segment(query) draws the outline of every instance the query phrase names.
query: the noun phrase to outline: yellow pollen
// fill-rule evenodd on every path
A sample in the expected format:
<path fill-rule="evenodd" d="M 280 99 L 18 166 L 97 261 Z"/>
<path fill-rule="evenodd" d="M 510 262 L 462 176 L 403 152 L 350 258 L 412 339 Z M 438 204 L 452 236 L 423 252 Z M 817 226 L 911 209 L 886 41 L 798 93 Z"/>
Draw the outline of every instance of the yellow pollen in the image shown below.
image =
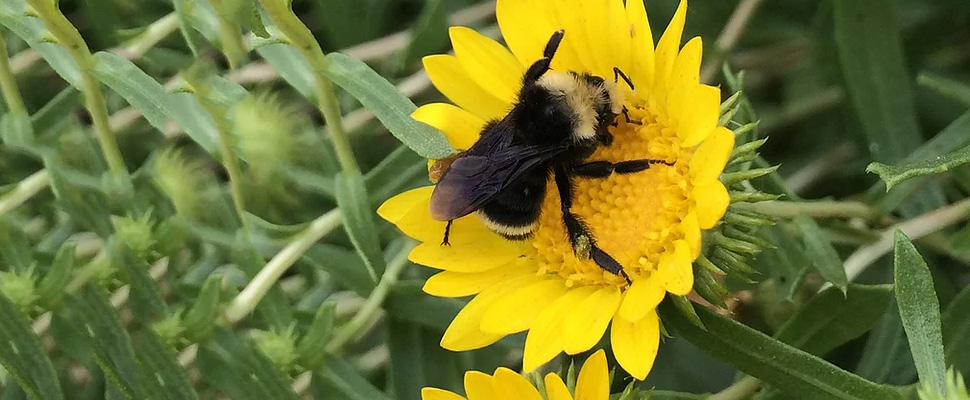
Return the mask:
<path fill-rule="evenodd" d="M 618 126 L 609 128 L 615 139 L 611 146 L 598 148 L 589 160 L 605 160 L 613 162 L 638 159 L 664 160 L 675 165 L 655 164 L 645 171 L 622 175 L 614 174 L 607 178 L 585 178 L 573 177 L 574 193 L 572 212 L 586 222 L 597 245 L 620 263 L 632 280 L 655 270 L 664 251 L 673 248 L 673 241 L 685 238 L 678 226 L 694 205 L 689 196 L 691 188 L 687 167 L 693 150 L 680 147 L 676 131 L 665 126 L 666 118 L 651 111 L 652 107 L 627 105 L 633 122 L 640 120 L 642 124 L 628 123 L 623 116 L 617 118 Z M 622 277 L 607 272 L 590 260 L 578 258 L 574 253 L 563 225 L 558 193 L 550 180 L 538 227 L 532 241 L 533 258 L 539 265 L 539 270 L 560 275 L 569 287 L 589 285 L 615 285 L 622 288 L 628 285 Z"/>

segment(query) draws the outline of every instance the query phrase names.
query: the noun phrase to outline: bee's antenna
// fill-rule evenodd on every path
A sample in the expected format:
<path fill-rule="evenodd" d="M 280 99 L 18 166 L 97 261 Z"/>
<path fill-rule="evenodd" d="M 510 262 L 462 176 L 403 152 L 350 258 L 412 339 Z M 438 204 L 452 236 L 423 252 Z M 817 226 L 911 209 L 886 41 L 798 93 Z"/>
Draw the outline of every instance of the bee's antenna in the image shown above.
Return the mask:
<path fill-rule="evenodd" d="M 629 77 L 621 70 L 617 67 L 613 67 L 614 75 L 614 82 L 618 82 L 618 79 L 621 78 L 625 81 L 625 83 L 629 86 L 631 90 L 635 90 L 635 89 L 634 85 Z"/>

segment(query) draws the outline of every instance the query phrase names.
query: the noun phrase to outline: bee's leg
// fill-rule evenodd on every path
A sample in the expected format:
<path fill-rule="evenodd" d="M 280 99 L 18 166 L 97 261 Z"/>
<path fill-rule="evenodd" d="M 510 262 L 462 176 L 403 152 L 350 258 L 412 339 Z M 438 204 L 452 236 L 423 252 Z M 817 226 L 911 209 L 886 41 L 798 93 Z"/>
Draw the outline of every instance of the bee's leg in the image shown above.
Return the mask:
<path fill-rule="evenodd" d="M 450 221 L 447 221 L 441 246 L 450 246 L 449 238 L 453 220 L 448 220 Z"/>
<path fill-rule="evenodd" d="M 561 42 L 564 35 L 564 30 L 561 30 L 554 32 L 547 43 L 543 53 L 543 57 L 532 64 L 526 72 L 523 79 L 525 83 L 535 82 L 538 79 L 549 70 L 551 62 Z"/>
<path fill-rule="evenodd" d="M 622 266 L 615 259 L 598 247 L 587 225 L 577 216 L 571 212 L 572 198 L 572 186 L 566 169 L 562 167 L 556 167 L 554 172 L 557 188 L 559 193 L 563 220 L 570 242 L 577 257 L 591 259 L 599 266 L 606 271 L 623 277 L 628 283 L 632 283 Z"/>
<path fill-rule="evenodd" d="M 622 78 L 625 83 L 629 86 L 631 90 L 635 90 L 635 87 L 631 79 L 621 70 L 617 67 L 613 67 L 614 75 L 614 82 L 618 83 L 619 79 Z"/>
<path fill-rule="evenodd" d="M 662 164 L 670 166 L 674 164 L 664 160 L 648 159 L 639 159 L 635 160 L 631 160 L 614 163 L 607 161 L 594 161 L 575 165 L 571 167 L 571 172 L 578 176 L 589 178 L 604 178 L 609 176 L 613 173 L 623 174 L 640 172 L 647 169 L 654 164 Z"/>

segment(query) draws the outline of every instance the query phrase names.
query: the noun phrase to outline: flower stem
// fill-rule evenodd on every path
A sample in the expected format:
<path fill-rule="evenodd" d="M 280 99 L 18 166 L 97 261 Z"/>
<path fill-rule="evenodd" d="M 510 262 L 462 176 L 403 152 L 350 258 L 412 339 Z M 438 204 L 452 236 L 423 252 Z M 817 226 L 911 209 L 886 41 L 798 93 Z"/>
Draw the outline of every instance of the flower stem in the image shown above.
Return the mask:
<path fill-rule="evenodd" d="M 1 216 L 21 205 L 42 190 L 50 185 L 50 181 L 49 176 L 46 170 L 40 170 L 22 181 L 10 192 L 0 198 L 0 216 Z"/>
<path fill-rule="evenodd" d="M 389 263 L 379 283 L 370 294 L 361 308 L 348 323 L 342 326 L 336 333 L 326 348 L 327 352 L 336 352 L 357 336 L 360 332 L 378 313 L 392 285 L 397 282 L 400 274 L 408 264 L 408 255 L 413 247 L 413 243 L 404 247 Z"/>
<path fill-rule="evenodd" d="M 5 38 L 0 29 L 0 88 L 2 91 L 4 99 L 11 113 L 18 114 L 27 114 L 26 108 L 23 101 L 14 76 L 10 66 Z"/>
<path fill-rule="evenodd" d="M 738 400 L 750 398 L 761 386 L 761 381 L 756 378 L 749 376 L 745 376 L 745 377 L 723 390 L 707 398 L 707 400 Z"/>
<path fill-rule="evenodd" d="M 329 63 L 320 46 L 310 31 L 289 8 L 289 2 L 285 0 L 258 0 L 274 23 L 289 40 L 289 42 L 301 52 L 307 60 L 313 71 L 316 82 L 315 92 L 319 109 L 323 115 L 341 167 L 344 171 L 353 172 L 358 172 L 359 168 L 350 145 L 349 139 L 342 123 L 340 111 L 331 81 L 323 74 L 329 67 Z"/>
<path fill-rule="evenodd" d="M 337 208 L 314 220 L 307 229 L 301 233 L 268 262 L 240 293 L 235 297 L 227 308 L 224 315 L 227 321 L 231 324 L 237 322 L 253 311 L 259 302 L 287 269 L 291 266 L 316 242 L 342 224 L 342 215 Z"/>
<path fill-rule="evenodd" d="M 718 37 L 714 45 L 715 50 L 713 59 L 707 63 L 701 74 L 701 82 L 711 82 L 715 75 L 720 69 L 722 60 L 726 57 L 727 53 L 731 51 L 746 29 L 754 14 L 762 2 L 762 0 L 741 0 L 730 17 L 724 28 Z"/>
<path fill-rule="evenodd" d="M 240 63 L 244 62 L 247 55 L 239 25 L 233 21 L 233 11 L 226 0 L 210 0 L 216 11 L 219 28 L 220 39 L 222 50 L 228 61 L 231 70 L 239 67 Z"/>
<path fill-rule="evenodd" d="M 739 203 L 732 206 L 742 209 L 755 211 L 781 218 L 793 218 L 800 214 L 804 214 L 816 218 L 861 218 L 867 220 L 874 220 L 880 217 L 873 207 L 861 202 L 846 201 L 765 201 L 757 203 Z"/>
<path fill-rule="evenodd" d="M 110 171 L 115 174 L 130 179 L 123 158 L 109 126 L 107 107 L 99 83 L 90 72 L 97 65 L 94 57 L 78 31 L 60 11 L 53 0 L 27 0 L 28 4 L 35 10 L 47 28 L 57 41 L 72 57 L 78 65 L 82 76 L 82 82 L 86 108 L 91 116 L 97 138 L 99 142 Z"/>

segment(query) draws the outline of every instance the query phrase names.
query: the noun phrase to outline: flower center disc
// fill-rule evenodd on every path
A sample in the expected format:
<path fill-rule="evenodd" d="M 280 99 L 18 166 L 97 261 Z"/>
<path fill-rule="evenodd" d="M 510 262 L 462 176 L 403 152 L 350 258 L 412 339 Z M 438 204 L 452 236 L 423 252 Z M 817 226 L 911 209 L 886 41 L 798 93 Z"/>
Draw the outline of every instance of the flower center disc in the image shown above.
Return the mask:
<path fill-rule="evenodd" d="M 691 188 L 688 173 L 688 164 L 692 150 L 680 146 L 675 129 L 668 128 L 663 118 L 644 104 L 638 105 L 627 104 L 633 124 L 621 117 L 617 118 L 618 126 L 609 128 L 615 139 L 610 147 L 600 146 L 589 159 L 615 162 L 639 159 L 662 160 L 675 165 L 656 164 L 644 171 L 628 174 L 614 174 L 607 178 L 590 178 L 572 177 L 574 196 L 572 212 L 586 222 L 598 246 L 617 260 L 632 280 L 656 270 L 661 254 L 672 249 L 674 240 L 685 238 L 677 227 L 692 207 L 689 195 Z M 549 189 L 543 203 L 539 225 L 533 238 L 534 258 L 540 266 L 539 272 L 556 273 L 566 279 L 568 286 L 612 284 L 623 288 L 628 283 L 621 277 L 605 271 L 591 260 L 580 259 L 575 256 L 563 225 L 558 191 Z M 547 187 L 556 188 L 551 181 Z"/>

